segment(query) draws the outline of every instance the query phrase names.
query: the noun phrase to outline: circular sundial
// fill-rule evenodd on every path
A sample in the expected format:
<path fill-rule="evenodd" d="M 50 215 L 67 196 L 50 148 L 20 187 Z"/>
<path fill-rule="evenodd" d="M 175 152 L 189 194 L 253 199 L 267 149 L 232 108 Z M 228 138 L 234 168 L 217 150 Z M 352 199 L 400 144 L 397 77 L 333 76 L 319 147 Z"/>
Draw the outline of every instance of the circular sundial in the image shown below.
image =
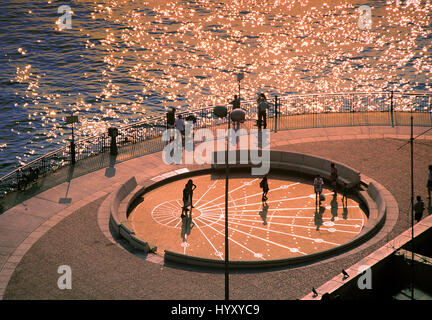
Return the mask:
<path fill-rule="evenodd" d="M 300 179 L 268 174 L 269 193 L 267 201 L 262 203 L 262 191 L 259 185 L 262 177 L 254 177 L 237 174 L 232 174 L 229 181 L 228 208 L 229 232 L 229 260 L 265 260 L 280 259 L 310 254 L 339 246 L 350 241 L 358 235 L 367 221 L 367 217 L 357 202 L 349 198 L 342 204 L 342 194 L 334 195 L 331 190 L 324 188 L 323 193 L 326 199 L 320 205 L 316 203 L 313 187 L 308 181 Z M 155 189 L 145 194 L 144 199 L 130 214 L 129 219 L 136 236 L 157 246 L 159 252 L 166 250 L 198 257 L 223 260 L 225 239 L 225 175 L 210 174 L 191 177 L 197 187 L 194 192 L 191 217 L 181 217 L 182 209 L 182 191 L 189 178 L 178 180 Z"/>

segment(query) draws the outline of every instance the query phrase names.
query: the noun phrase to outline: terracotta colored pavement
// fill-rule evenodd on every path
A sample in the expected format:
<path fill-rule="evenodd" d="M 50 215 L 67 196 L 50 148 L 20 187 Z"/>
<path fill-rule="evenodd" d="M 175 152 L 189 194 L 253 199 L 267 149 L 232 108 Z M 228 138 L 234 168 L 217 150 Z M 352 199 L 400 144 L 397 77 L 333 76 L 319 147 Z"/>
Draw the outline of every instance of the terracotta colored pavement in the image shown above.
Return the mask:
<path fill-rule="evenodd" d="M 262 203 L 262 191 L 259 186 L 261 177 L 252 177 L 247 173 L 231 173 L 229 183 L 229 197 L 228 206 L 230 229 L 229 237 L 231 241 L 229 251 L 230 260 L 263 260 L 280 259 L 305 255 L 330 249 L 348 242 L 360 233 L 367 217 L 354 200 L 349 199 L 346 206 L 342 205 L 340 193 L 334 197 L 331 190 L 324 188 L 323 193 L 326 197 L 317 210 L 315 195 L 310 181 L 277 174 L 268 174 L 269 189 L 267 202 Z M 129 219 L 136 236 L 157 246 L 160 252 L 167 250 L 193 256 L 220 260 L 224 260 L 225 222 L 225 174 L 208 174 L 193 177 L 193 183 L 197 186 L 193 194 L 193 207 L 191 218 L 189 212 L 182 220 L 182 191 L 189 178 L 179 180 L 153 190 L 145 195 L 145 201 L 141 202 L 130 214 Z"/>
<path fill-rule="evenodd" d="M 0 215 L 0 297 L 8 299 L 33 298 L 49 299 L 66 298 L 119 298 L 174 299 L 200 298 L 223 299 L 223 275 L 215 273 L 181 270 L 145 261 L 111 244 L 99 229 L 95 213 L 104 199 L 120 183 L 136 173 L 150 179 L 162 173 L 185 167 L 183 165 L 173 166 L 162 164 L 160 152 L 117 164 L 113 167 L 96 171 L 62 183 L 43 192 L 34 191 L 35 195 Z M 242 299 L 290 299 L 300 298 L 310 291 L 311 285 L 318 286 L 339 272 L 341 267 L 350 266 L 378 246 L 404 231 L 408 227 L 409 185 L 409 147 L 396 151 L 409 137 L 409 127 L 351 127 L 284 131 L 271 135 L 272 149 L 304 152 L 333 159 L 351 166 L 384 185 L 397 199 L 400 210 L 400 216 L 395 227 L 383 240 L 367 250 L 330 262 L 325 261 L 309 266 L 255 274 L 238 273 L 232 276 L 232 297 Z M 416 194 L 425 195 L 425 173 L 430 161 L 432 135 L 418 138 L 415 147 L 415 168 Z M 69 263 L 74 271 L 74 289 L 66 292 L 57 288 L 57 266 Z M 415 128 L 415 135 L 420 134 L 426 128 Z"/>

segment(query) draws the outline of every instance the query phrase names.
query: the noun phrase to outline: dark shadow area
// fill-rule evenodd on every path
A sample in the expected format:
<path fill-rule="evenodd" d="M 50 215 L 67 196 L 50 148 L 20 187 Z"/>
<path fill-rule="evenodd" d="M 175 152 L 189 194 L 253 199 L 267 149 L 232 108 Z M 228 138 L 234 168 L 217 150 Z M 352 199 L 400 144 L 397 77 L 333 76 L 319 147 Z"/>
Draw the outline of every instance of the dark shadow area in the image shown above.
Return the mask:
<path fill-rule="evenodd" d="M 114 165 L 122 162 L 160 151 L 164 148 L 160 137 L 151 139 L 136 143 L 129 142 L 126 144 L 119 142 L 119 152 L 114 161 L 108 152 L 101 153 L 78 160 L 74 166 L 72 175 L 70 175 L 70 164 L 66 165 L 39 177 L 34 183 L 28 184 L 24 190 L 15 190 L 10 192 L 0 199 L 0 214 L 21 203 L 43 192 L 70 180 L 101 169 L 110 167 L 114 169 Z M 107 173 L 114 174 L 111 168 Z"/>
<path fill-rule="evenodd" d="M 262 207 L 262 209 L 259 213 L 259 214 L 263 221 L 263 225 L 267 225 L 267 216 L 269 208 L 269 205 L 265 203 L 264 203 Z"/>
<path fill-rule="evenodd" d="M 59 203 L 64 204 L 69 204 L 72 202 L 72 198 L 68 198 L 68 194 L 70 187 L 70 186 L 74 171 L 74 165 L 71 165 L 69 168 L 67 177 L 67 181 L 68 183 L 66 192 L 65 197 L 59 199 Z"/>
<path fill-rule="evenodd" d="M 109 166 L 110 167 L 106 168 L 105 175 L 106 177 L 110 178 L 115 176 L 116 172 L 115 166 L 116 162 L 117 155 L 110 155 L 109 158 Z"/>

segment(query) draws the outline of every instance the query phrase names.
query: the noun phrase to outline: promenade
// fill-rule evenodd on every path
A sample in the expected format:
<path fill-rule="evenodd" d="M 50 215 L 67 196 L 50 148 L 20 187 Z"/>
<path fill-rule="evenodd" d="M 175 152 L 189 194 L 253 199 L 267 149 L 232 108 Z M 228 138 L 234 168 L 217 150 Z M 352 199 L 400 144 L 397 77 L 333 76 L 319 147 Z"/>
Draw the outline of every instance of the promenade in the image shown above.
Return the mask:
<path fill-rule="evenodd" d="M 47 176 L 21 200 L 16 195 L 14 205 L 0 216 L 0 299 L 224 299 L 224 275 L 219 272 L 164 265 L 160 255 L 144 256 L 120 245 L 110 237 L 106 213 L 108 195 L 131 176 L 138 175 L 144 179 L 151 179 L 162 174 L 187 167 L 184 165 L 167 165 L 162 162 L 161 151 L 136 158 L 115 163 L 109 163 L 109 158 L 105 158 L 100 166 L 105 167 L 86 174 L 85 162 L 78 163 L 74 171 L 68 170 L 68 177 L 64 182 L 64 174 L 54 182 L 52 177 Z M 342 268 L 348 268 L 384 244 L 390 241 L 409 227 L 410 183 L 410 164 L 409 144 L 401 150 L 396 150 L 409 140 L 410 127 L 377 127 L 348 127 L 288 130 L 271 133 L 271 149 L 306 153 L 327 158 L 350 166 L 378 182 L 388 189 L 397 201 L 399 216 L 390 231 L 380 231 L 371 241 L 367 247 L 361 247 L 337 257 L 298 267 L 256 272 L 234 272 L 230 278 L 231 299 L 299 299 L 309 293 L 312 287 L 318 287 L 339 273 Z M 415 194 L 426 198 L 426 179 L 427 167 L 431 164 L 432 144 L 432 131 L 415 141 Z M 72 290 L 60 290 L 57 285 L 58 278 L 57 267 L 68 264 L 72 270 Z M 425 132 L 425 127 L 415 127 L 414 135 Z"/>

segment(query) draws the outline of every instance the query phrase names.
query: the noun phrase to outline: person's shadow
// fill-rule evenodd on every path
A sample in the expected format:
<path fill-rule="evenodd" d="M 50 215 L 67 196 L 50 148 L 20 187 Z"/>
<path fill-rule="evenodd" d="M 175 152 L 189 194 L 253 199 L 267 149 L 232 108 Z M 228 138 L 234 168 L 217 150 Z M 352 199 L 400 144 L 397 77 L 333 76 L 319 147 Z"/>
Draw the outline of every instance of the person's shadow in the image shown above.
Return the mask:
<path fill-rule="evenodd" d="M 263 225 L 267 225 L 267 220 L 266 222 L 269 206 L 266 202 L 265 204 L 264 202 L 262 210 L 259 213 L 259 214 L 263 221 Z"/>
<path fill-rule="evenodd" d="M 69 198 L 68 195 L 71 183 L 72 178 L 73 180 L 74 168 L 75 168 L 73 165 L 69 167 L 66 181 L 68 182 L 65 196 L 59 199 L 59 203 L 62 204 L 69 204 L 72 202 L 72 198 Z"/>
<path fill-rule="evenodd" d="M 116 162 L 117 155 L 109 155 L 110 158 L 109 167 L 106 169 L 105 176 L 109 178 L 114 177 L 116 173 L 116 168 L 114 167 Z"/>
<path fill-rule="evenodd" d="M 331 221 L 334 221 L 338 214 L 338 212 L 337 214 L 338 208 L 337 196 L 338 195 L 334 194 L 332 199 L 330 203 L 331 207 L 331 214 L 332 216 Z"/>
<path fill-rule="evenodd" d="M 319 209 L 319 211 L 315 211 L 314 222 L 316 226 L 316 231 L 319 231 L 320 226 L 323 224 L 323 218 L 322 218 L 325 211 L 325 207 L 324 206 L 320 206 Z"/>
<path fill-rule="evenodd" d="M 183 242 L 187 242 L 187 237 L 185 236 L 189 236 L 191 232 L 191 231 L 195 225 L 193 221 L 191 216 L 187 215 L 186 215 L 182 218 L 181 237 L 183 241 Z"/>
<path fill-rule="evenodd" d="M 432 203 L 430 198 L 429 197 L 428 204 L 428 214 L 432 214 Z"/>

